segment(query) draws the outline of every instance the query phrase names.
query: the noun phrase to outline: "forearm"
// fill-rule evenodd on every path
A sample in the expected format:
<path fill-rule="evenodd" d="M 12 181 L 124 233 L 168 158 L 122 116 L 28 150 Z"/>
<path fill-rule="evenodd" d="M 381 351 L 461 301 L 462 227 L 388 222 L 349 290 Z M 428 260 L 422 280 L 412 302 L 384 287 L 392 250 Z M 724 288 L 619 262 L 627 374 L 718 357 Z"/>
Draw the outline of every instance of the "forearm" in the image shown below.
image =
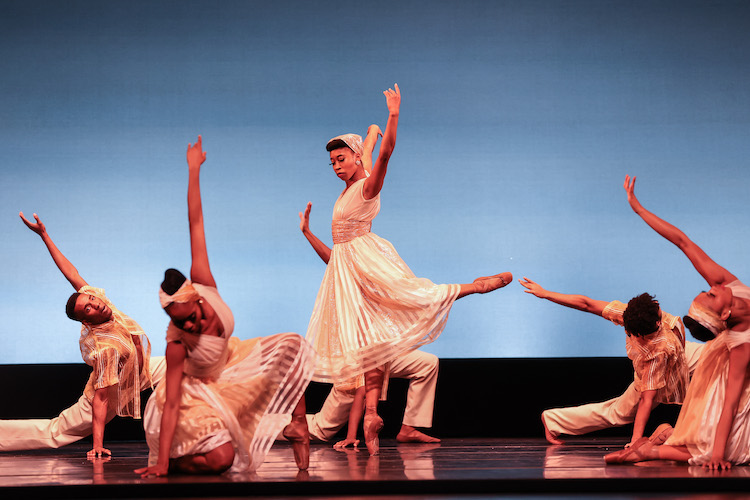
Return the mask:
<path fill-rule="evenodd" d="M 399 114 L 398 112 L 390 112 L 389 115 L 378 158 L 378 160 L 387 163 L 395 147 L 397 133 Z"/>
<path fill-rule="evenodd" d="M 683 251 L 690 242 L 689 238 L 681 230 L 675 226 L 662 219 L 643 207 L 636 199 L 630 203 L 634 212 L 641 217 L 644 221 L 648 225 L 660 235 L 683 250 Z"/>
<path fill-rule="evenodd" d="M 76 290 L 87 284 L 81 277 L 77 269 L 64 255 L 56 246 L 55 244 L 45 231 L 41 236 L 41 238 L 57 267 Z"/>
<path fill-rule="evenodd" d="M 362 387 L 356 391 L 355 397 L 350 410 L 347 432 L 347 439 L 352 441 L 356 440 L 359 424 L 362 420 L 364 411 L 364 399 L 365 395 Z"/>
<path fill-rule="evenodd" d="M 171 448 L 175 432 L 177 422 L 179 406 L 176 404 L 165 403 L 160 424 L 158 463 L 163 465 L 168 466 L 170 458 Z"/>
<path fill-rule="evenodd" d="M 725 391 L 724 403 L 721 412 L 714 439 L 712 455 L 714 458 L 723 459 L 726 450 L 726 446 L 740 401 L 744 383 L 745 374 L 750 356 L 750 348 L 746 345 L 734 348 L 730 352 L 728 374 Z"/>
<path fill-rule="evenodd" d="M 312 247 L 319 256 L 326 264 L 330 261 L 331 249 L 326 245 L 316 236 L 308 229 L 303 231 L 304 235 Z"/>
<path fill-rule="evenodd" d="M 200 165 L 189 167 L 188 193 L 187 197 L 188 209 L 188 216 L 191 251 L 191 280 L 208 286 L 217 286 L 211 272 L 208 257 L 205 235 L 204 218 L 202 208 L 202 203 L 200 185 Z"/>
<path fill-rule="evenodd" d="M 566 294 L 548 291 L 545 290 L 543 294 L 537 296 L 558 304 L 574 309 L 595 314 L 600 315 L 608 302 L 594 300 L 586 296 L 578 294 Z"/>
<path fill-rule="evenodd" d="M 106 424 L 109 403 L 108 392 L 108 388 L 102 388 L 96 390 L 92 405 L 92 411 L 93 415 L 92 428 L 93 445 L 94 449 L 103 448 L 103 441 L 104 431 Z"/>
<path fill-rule="evenodd" d="M 655 391 L 650 390 L 642 392 L 639 402 L 635 418 L 631 442 L 632 443 L 643 436 L 645 428 L 653 408 L 653 398 L 655 394 Z"/>

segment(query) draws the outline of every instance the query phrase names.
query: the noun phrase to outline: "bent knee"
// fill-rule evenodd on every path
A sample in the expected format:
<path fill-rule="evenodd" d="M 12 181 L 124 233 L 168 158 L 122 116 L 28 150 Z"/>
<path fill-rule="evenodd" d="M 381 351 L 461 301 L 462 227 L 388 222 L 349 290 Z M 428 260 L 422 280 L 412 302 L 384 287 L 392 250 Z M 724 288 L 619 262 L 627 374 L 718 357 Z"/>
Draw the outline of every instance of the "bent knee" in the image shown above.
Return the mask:
<path fill-rule="evenodd" d="M 206 464 L 214 473 L 222 473 L 228 470 L 233 464 L 235 455 L 234 448 L 231 442 L 228 442 L 211 451 L 206 454 Z"/>

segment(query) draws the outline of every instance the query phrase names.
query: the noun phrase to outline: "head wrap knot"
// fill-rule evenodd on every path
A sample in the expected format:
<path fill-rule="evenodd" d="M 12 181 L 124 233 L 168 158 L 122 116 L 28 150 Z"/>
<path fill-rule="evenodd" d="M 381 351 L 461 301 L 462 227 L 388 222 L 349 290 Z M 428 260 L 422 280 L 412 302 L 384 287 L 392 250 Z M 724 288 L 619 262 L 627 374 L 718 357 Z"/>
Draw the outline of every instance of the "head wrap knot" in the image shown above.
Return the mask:
<path fill-rule="evenodd" d="M 169 305 L 175 302 L 180 303 L 185 303 L 200 299 L 201 297 L 197 290 L 192 286 L 192 282 L 186 279 L 176 292 L 171 295 L 167 294 L 160 286 L 159 293 L 159 297 L 162 308 L 165 308 Z"/>

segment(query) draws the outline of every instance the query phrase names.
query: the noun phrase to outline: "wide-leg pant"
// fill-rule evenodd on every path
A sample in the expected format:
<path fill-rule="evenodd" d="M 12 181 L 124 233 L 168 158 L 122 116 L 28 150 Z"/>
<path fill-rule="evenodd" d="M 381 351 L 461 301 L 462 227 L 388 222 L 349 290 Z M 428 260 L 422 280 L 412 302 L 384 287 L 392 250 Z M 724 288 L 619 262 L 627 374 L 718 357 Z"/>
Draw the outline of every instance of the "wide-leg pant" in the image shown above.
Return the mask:
<path fill-rule="evenodd" d="M 92 434 L 93 411 L 91 402 L 83 394 L 74 405 L 64 410 L 56 417 L 49 419 L 32 419 L 0 420 L 0 451 L 11 451 L 56 448 L 75 442 Z M 159 383 L 164 377 L 166 370 L 166 362 L 164 356 L 150 357 L 151 376 L 154 384 Z M 106 422 L 114 418 L 116 411 L 115 406 L 109 406 Z M 147 380 L 140 381 L 145 384 Z"/>

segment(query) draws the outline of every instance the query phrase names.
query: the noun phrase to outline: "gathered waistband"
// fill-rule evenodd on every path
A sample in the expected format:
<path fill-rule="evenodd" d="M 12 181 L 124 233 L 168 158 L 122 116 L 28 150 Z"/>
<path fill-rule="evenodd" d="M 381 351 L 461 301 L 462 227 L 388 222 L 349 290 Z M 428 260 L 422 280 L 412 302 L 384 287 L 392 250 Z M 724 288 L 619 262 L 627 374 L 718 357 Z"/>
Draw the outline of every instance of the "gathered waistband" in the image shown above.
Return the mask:
<path fill-rule="evenodd" d="M 370 232 L 372 223 L 371 221 L 336 220 L 332 220 L 332 238 L 334 244 L 343 243 L 350 241 L 360 236 L 362 236 Z"/>

